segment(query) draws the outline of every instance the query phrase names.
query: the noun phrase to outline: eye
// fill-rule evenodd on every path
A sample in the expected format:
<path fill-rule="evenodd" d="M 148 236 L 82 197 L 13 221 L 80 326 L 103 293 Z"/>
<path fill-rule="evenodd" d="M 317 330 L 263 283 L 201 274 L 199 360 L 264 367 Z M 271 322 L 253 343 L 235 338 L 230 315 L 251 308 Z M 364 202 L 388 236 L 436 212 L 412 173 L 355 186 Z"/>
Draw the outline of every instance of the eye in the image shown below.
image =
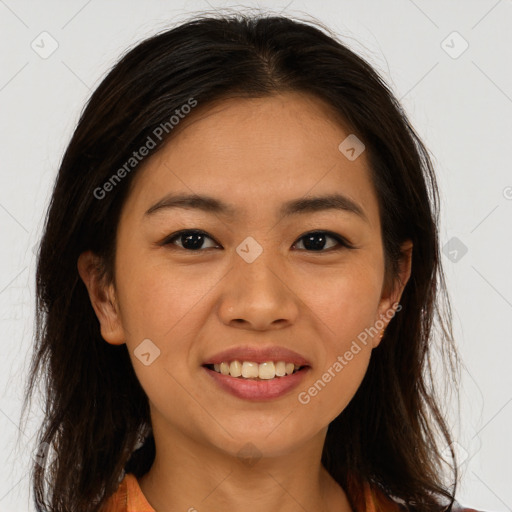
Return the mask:
<path fill-rule="evenodd" d="M 162 244 L 163 245 L 167 245 L 174 244 L 174 240 L 180 240 L 182 244 L 181 248 L 191 251 L 196 251 L 201 248 L 205 238 L 212 240 L 214 240 L 204 232 L 199 230 L 184 230 L 177 233 L 170 235 L 170 237 L 166 238 Z"/>
<path fill-rule="evenodd" d="M 331 239 L 338 243 L 337 244 L 349 249 L 354 248 L 350 243 L 342 237 L 333 233 L 326 231 L 314 231 L 306 234 L 299 238 L 299 240 L 304 240 L 303 245 L 306 248 L 315 252 L 328 252 L 321 250 L 325 248 L 326 239 Z M 331 250 L 333 246 L 327 248 Z M 335 243 L 334 247 L 337 245 Z"/>
<path fill-rule="evenodd" d="M 326 239 L 331 239 L 337 243 L 326 248 L 330 250 L 337 245 L 350 249 L 355 248 L 348 241 L 339 235 L 326 231 L 314 231 L 301 236 L 299 239 L 306 250 L 316 252 L 325 252 Z M 162 245 L 175 245 L 176 240 L 181 242 L 180 248 L 190 251 L 197 251 L 201 249 L 205 239 L 211 240 L 215 242 L 214 239 L 201 230 L 185 230 L 172 234 L 162 242 Z M 214 244 L 213 247 L 218 246 Z"/>

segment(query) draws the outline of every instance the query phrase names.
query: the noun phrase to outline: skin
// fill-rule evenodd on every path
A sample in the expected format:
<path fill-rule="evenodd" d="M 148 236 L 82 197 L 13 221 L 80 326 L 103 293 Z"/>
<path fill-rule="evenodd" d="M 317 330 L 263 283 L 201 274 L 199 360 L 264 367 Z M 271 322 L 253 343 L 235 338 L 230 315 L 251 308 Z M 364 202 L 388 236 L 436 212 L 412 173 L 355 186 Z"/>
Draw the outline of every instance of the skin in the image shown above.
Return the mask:
<path fill-rule="evenodd" d="M 351 511 L 345 492 L 321 465 L 321 453 L 329 423 L 342 412 L 356 392 L 366 372 L 372 351 L 381 341 L 377 333 L 348 364 L 307 404 L 298 403 L 297 394 L 311 387 L 364 330 L 376 324 L 398 302 L 410 275 L 412 243 L 404 243 L 400 274 L 391 288 L 384 287 L 384 259 L 377 197 L 372 184 L 365 152 L 351 162 L 337 148 L 351 132 L 333 117 L 329 107 L 319 99 L 296 92 L 256 99 L 231 98 L 195 111 L 183 120 L 164 149 L 148 158 L 135 178 L 118 225 L 115 283 L 104 285 L 97 280 L 94 270 L 95 255 L 88 251 L 79 256 L 78 268 L 89 294 L 106 342 L 118 345 L 126 342 L 136 374 L 149 399 L 156 450 L 155 464 L 138 482 L 147 500 L 159 512 L 177 510 L 240 511 L 250 507 L 253 512 Z M 273 401 L 261 402 L 239 399 L 215 387 L 201 365 L 210 357 L 223 349 L 246 344 L 279 345 L 295 350 L 311 362 L 311 371 L 299 388 Z M 328 210 L 279 219 L 276 212 L 284 200 L 341 192 L 361 206 L 368 220 L 346 211 Z M 169 192 L 208 194 L 226 202 L 241 210 L 233 219 L 193 209 L 163 209 L 147 217 L 143 213 Z M 168 236 L 182 229 L 199 229 L 209 234 L 198 251 L 182 249 L 180 236 L 172 245 L 158 245 Z M 357 248 L 348 249 L 327 237 L 325 248 L 316 251 L 305 246 L 304 234 L 324 230 L 341 235 Z M 134 349 L 147 337 L 160 349 L 160 355 L 147 367 L 134 354 Z M 248 235 L 254 238 L 264 250 L 250 265 L 235 250 Z M 255 446 L 260 458 L 251 466 L 236 455 L 249 442 Z"/>

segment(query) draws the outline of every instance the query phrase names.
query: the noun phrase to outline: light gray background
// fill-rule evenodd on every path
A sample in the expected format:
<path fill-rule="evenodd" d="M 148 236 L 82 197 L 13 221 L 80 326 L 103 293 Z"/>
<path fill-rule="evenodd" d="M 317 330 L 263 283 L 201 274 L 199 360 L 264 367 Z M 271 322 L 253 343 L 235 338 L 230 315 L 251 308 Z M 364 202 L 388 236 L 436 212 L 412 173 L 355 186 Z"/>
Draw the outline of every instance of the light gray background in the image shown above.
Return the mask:
<path fill-rule="evenodd" d="M 32 339 L 35 256 L 33 250 L 41 235 L 44 215 L 60 160 L 86 100 L 124 49 L 162 29 L 187 18 L 189 13 L 223 7 L 259 7 L 266 11 L 317 17 L 377 68 L 392 87 L 434 157 L 442 196 L 441 242 L 453 244 L 443 257 L 454 313 L 454 333 L 466 368 L 462 372 L 461 421 L 451 414 L 458 454 L 464 459 L 458 498 L 463 504 L 489 511 L 512 511 L 512 444 L 510 430 L 512 415 L 512 374 L 510 370 L 512 319 L 512 266 L 511 261 L 512 177 L 510 159 L 512 127 L 512 0 L 450 1 L 401 0 L 391 1 L 278 1 L 240 4 L 212 1 L 44 1 L 0 0 L 1 67 L 0 72 L 0 263 L 1 346 L 0 373 L 0 454 L 0 512 L 34 510 L 29 497 L 28 463 L 35 447 L 31 444 L 40 416 L 39 408 L 34 409 L 30 426 L 21 433 L 21 451 L 14 450 L 19 427 L 20 406 Z M 31 43 L 41 52 L 51 50 L 51 40 L 45 31 L 59 44 L 55 52 L 45 59 L 32 49 Z"/>

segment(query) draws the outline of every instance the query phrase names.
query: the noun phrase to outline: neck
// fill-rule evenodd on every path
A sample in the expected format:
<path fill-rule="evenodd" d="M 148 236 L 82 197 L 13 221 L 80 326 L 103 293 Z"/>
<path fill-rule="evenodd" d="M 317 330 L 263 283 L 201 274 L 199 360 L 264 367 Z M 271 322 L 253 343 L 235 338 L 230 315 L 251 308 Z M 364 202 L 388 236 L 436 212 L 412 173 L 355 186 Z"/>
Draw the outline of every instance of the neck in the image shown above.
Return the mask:
<path fill-rule="evenodd" d="M 280 455 L 266 456 L 253 447 L 253 453 L 247 444 L 249 458 L 226 453 L 216 447 L 201 445 L 188 438 L 177 439 L 174 435 L 172 441 L 160 442 L 154 430 L 157 455 L 151 468 L 138 482 L 147 500 L 156 512 L 180 511 L 201 512 L 205 510 L 212 512 L 229 512 L 249 509 L 253 512 L 295 512 L 299 510 L 323 512 L 352 512 L 344 491 L 321 464 L 321 451 L 325 437 L 325 431 L 306 445 Z"/>

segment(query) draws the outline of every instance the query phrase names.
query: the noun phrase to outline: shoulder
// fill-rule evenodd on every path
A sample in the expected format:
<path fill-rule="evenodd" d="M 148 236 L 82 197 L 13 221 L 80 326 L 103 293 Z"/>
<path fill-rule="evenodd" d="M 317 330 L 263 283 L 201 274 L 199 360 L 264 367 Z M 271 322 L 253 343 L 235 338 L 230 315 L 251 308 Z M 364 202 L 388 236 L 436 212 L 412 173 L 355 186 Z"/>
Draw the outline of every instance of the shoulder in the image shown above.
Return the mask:
<path fill-rule="evenodd" d="M 128 485 L 128 479 L 126 475 L 125 475 L 122 480 L 117 489 L 107 500 L 101 508 L 101 512 L 127 512 Z"/>
<path fill-rule="evenodd" d="M 155 512 L 144 496 L 135 475 L 131 473 L 124 474 L 124 476 L 118 488 L 114 494 L 110 496 L 101 509 L 101 512 Z"/>
<path fill-rule="evenodd" d="M 405 505 L 403 501 L 392 498 L 383 494 L 377 494 L 377 498 L 380 508 L 377 508 L 377 510 L 382 510 L 386 512 L 408 512 L 409 508 Z M 478 510 L 474 508 L 465 507 L 457 501 L 454 502 L 449 512 L 490 512 L 483 510 Z M 370 511 L 373 512 L 373 511 L 370 506 Z"/>

